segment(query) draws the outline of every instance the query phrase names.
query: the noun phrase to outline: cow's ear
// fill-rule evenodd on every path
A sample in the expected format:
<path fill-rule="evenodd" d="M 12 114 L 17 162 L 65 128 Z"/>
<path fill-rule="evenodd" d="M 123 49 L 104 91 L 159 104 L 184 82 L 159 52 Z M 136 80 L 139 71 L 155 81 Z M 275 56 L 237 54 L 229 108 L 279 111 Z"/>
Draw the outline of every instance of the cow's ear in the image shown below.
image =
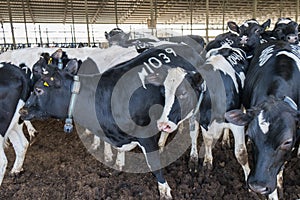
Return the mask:
<path fill-rule="evenodd" d="M 108 41 L 109 38 L 109 35 L 105 30 L 105 37 Z"/>
<path fill-rule="evenodd" d="M 64 67 L 64 71 L 72 75 L 76 75 L 78 71 L 78 63 L 76 59 L 71 59 L 67 64 L 65 68 Z"/>
<path fill-rule="evenodd" d="M 270 27 L 271 21 L 269 18 L 267 21 L 262 24 L 262 27 L 264 31 L 268 28 Z"/>
<path fill-rule="evenodd" d="M 240 126 L 244 126 L 249 124 L 252 120 L 253 119 L 253 115 L 250 113 L 243 113 L 243 111 L 239 109 L 234 109 L 236 110 L 232 110 L 225 113 L 225 119 L 229 122 L 236 125 Z"/>
<path fill-rule="evenodd" d="M 234 22 L 233 21 L 229 21 L 227 24 L 229 29 L 230 30 L 234 32 L 239 34 L 240 30 L 239 31 L 239 26 Z"/>

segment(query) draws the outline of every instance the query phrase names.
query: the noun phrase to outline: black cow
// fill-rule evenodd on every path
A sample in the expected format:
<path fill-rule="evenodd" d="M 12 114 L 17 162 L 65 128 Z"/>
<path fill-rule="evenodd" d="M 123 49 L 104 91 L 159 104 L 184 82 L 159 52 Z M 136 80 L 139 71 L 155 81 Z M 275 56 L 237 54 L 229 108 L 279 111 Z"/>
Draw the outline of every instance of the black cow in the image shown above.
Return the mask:
<path fill-rule="evenodd" d="M 239 34 L 240 38 L 240 44 L 244 46 L 244 50 L 246 50 L 249 58 L 251 58 L 254 52 L 254 49 L 258 46 L 263 42 L 262 37 L 262 36 L 268 27 L 270 27 L 271 20 L 269 19 L 266 21 L 261 25 L 259 24 L 257 20 L 253 19 L 249 19 L 251 20 L 247 20 L 240 26 L 239 26 L 234 22 L 228 22 L 229 29 Z"/>
<path fill-rule="evenodd" d="M 161 37 L 157 38 L 162 41 L 167 41 L 177 43 L 182 43 L 186 44 L 195 49 L 198 53 L 202 53 L 203 50 L 205 45 L 205 41 L 204 41 L 203 37 L 196 35 L 184 35 L 182 36 Z"/>
<path fill-rule="evenodd" d="M 179 65 L 191 69 L 203 62 L 197 53 L 192 49 L 186 45 L 163 45 L 158 47 L 149 49 L 130 61 L 118 65 L 109 69 L 102 74 L 95 76 L 97 81 L 91 79 L 90 75 L 79 74 L 81 85 L 81 89 L 74 108 L 74 119 L 76 123 L 86 128 L 106 141 L 119 149 L 128 150 L 134 148 L 137 144 L 141 147 L 145 155 L 149 167 L 157 179 L 160 195 L 162 197 L 171 198 L 170 188 L 163 175 L 161 167 L 158 143 L 159 136 L 159 131 L 156 126 L 156 123 L 152 126 L 151 120 L 155 122 L 161 112 L 149 112 L 149 109 L 156 104 L 164 105 L 164 98 L 161 94 L 161 88 L 147 83 L 146 79 L 147 75 L 165 66 L 175 67 Z M 64 119 L 68 117 L 68 109 L 71 96 L 71 86 L 73 83 L 73 73 L 66 72 L 66 70 L 59 70 L 47 74 L 35 84 L 34 91 L 20 112 L 24 119 L 42 118 L 49 117 Z M 102 64 L 87 60 L 81 67 L 81 72 Z M 95 104 L 87 103 L 91 101 L 90 98 L 95 96 Z"/>
<path fill-rule="evenodd" d="M 274 29 L 272 31 L 272 37 L 273 37 L 278 40 L 281 40 L 286 41 L 292 44 L 297 44 L 299 43 L 298 30 L 298 24 L 294 21 L 293 21 L 289 18 L 279 18 L 275 25 Z"/>
<path fill-rule="evenodd" d="M 238 125 L 248 125 L 247 134 L 252 141 L 253 159 L 253 168 L 250 173 L 248 180 L 249 187 L 255 192 L 267 195 L 270 194 L 277 197 L 276 185 L 279 172 L 282 168 L 285 162 L 289 159 L 291 152 L 300 133 L 299 128 L 300 82 L 300 74 L 299 70 L 300 64 L 300 60 L 299 47 L 282 41 L 276 41 L 263 44 L 257 49 L 246 76 L 243 103 L 247 110 L 246 114 L 236 109 L 225 114 L 227 120 Z"/>
<path fill-rule="evenodd" d="M 11 171 L 12 174 L 18 174 L 23 170 L 22 166 L 24 161 L 27 148 L 29 144 L 22 130 L 23 124 L 19 119 L 20 115 L 18 111 L 25 103 L 30 93 L 29 79 L 25 72 L 20 68 L 14 65 L 7 63 L 0 63 L 0 122 L 1 120 L 0 127 L 0 185 L 2 183 L 6 168 L 7 164 L 7 159 L 5 155 L 4 148 L 8 138 L 12 144 L 15 150 L 16 158 L 15 162 Z"/>
<path fill-rule="evenodd" d="M 235 140 L 235 154 L 244 171 L 246 179 L 250 171 L 247 159 L 247 152 L 243 134 L 244 128 L 229 123 L 225 123 L 224 118 L 225 112 L 233 108 L 241 108 L 241 94 L 245 77 L 244 69 L 248 64 L 245 52 L 238 48 L 234 48 L 225 43 L 218 48 L 209 50 L 207 54 L 207 59 L 205 63 L 195 71 L 191 71 L 183 66 L 174 69 L 170 69 L 163 75 L 158 75 L 155 79 L 156 74 L 150 76 L 149 81 L 154 84 L 162 84 L 165 88 L 164 93 L 166 98 L 163 112 L 157 123 L 158 129 L 167 132 L 173 132 L 184 119 L 190 118 L 191 136 L 192 140 L 191 159 L 191 164 L 195 163 L 193 167 L 197 167 L 198 159 L 197 142 L 199 122 L 201 127 L 205 148 L 205 155 L 203 165 L 211 169 L 213 161 L 212 149 L 215 143 L 222 133 L 223 128 L 228 128 L 232 130 Z M 198 105 L 199 107 L 200 119 L 197 115 Z M 230 37 L 232 36 L 230 32 L 226 34 Z M 222 39 L 226 38 L 226 35 L 223 35 Z M 215 42 L 220 44 L 220 40 Z M 213 47 L 218 45 L 211 44 Z"/>

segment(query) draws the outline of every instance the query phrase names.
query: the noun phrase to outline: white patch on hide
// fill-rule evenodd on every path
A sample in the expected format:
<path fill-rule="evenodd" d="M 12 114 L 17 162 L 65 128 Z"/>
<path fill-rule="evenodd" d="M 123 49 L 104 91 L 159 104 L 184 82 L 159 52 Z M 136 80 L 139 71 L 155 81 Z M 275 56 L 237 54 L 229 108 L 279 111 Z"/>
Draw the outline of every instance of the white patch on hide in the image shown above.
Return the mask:
<path fill-rule="evenodd" d="M 284 18 L 285 19 L 281 19 L 276 23 L 279 24 L 287 24 L 291 22 L 292 20 Z"/>
<path fill-rule="evenodd" d="M 263 111 L 262 110 L 258 116 L 258 123 L 261 130 L 265 135 L 269 130 L 269 127 L 270 123 L 266 121 L 263 115 Z"/>
<path fill-rule="evenodd" d="M 4 64 L 0 63 L 0 68 L 4 67 Z"/>
<path fill-rule="evenodd" d="M 294 54 L 290 52 L 284 51 L 279 52 L 276 56 L 281 55 L 285 55 L 293 59 L 296 63 L 298 67 L 298 68 L 300 72 L 300 61 L 299 57 L 298 57 Z"/>
<path fill-rule="evenodd" d="M 168 70 L 168 73 L 166 78 L 164 82 L 165 92 L 165 104 L 163 112 L 158 122 L 169 122 L 168 116 L 174 103 L 175 99 L 175 93 L 179 85 L 180 85 L 184 78 L 186 74 L 186 73 L 182 68 L 178 67 L 176 68 L 172 68 Z"/>
<path fill-rule="evenodd" d="M 223 72 L 226 76 L 228 74 L 231 78 L 235 86 L 237 92 L 239 92 L 238 85 L 236 78 L 236 73 L 234 69 L 226 59 L 221 55 L 214 55 L 216 56 L 211 56 L 211 57 L 207 59 L 207 64 L 211 64 L 214 68 L 215 71 L 219 70 Z M 243 80 L 245 76 L 244 73 L 239 73 L 241 74 L 238 74 L 241 80 Z"/>

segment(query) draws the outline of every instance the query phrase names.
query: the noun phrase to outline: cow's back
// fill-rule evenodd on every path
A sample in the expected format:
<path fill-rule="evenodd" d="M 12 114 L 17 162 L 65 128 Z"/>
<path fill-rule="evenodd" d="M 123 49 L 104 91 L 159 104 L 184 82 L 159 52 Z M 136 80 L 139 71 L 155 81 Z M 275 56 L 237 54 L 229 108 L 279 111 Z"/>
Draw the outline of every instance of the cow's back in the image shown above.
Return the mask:
<path fill-rule="evenodd" d="M 256 105 L 265 100 L 270 95 L 280 98 L 287 96 L 291 97 L 299 106 L 299 96 L 300 76 L 299 72 L 300 60 L 300 55 L 297 46 L 290 45 L 286 42 L 280 41 L 275 41 L 261 45 L 256 52 L 251 62 L 247 73 L 246 78 L 245 86 L 243 94 L 243 101 L 246 108 L 252 107 L 250 105 Z"/>

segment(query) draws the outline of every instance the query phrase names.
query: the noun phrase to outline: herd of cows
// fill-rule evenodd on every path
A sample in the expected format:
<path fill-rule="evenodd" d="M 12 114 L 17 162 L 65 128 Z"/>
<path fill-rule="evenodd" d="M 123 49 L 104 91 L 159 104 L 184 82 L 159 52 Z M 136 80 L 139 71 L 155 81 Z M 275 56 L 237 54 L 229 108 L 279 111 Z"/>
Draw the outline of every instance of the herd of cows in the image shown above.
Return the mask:
<path fill-rule="evenodd" d="M 160 198 L 172 199 L 171 189 L 163 175 L 160 153 L 166 144 L 169 134 L 177 130 L 184 120 L 189 120 L 191 147 L 189 166 L 191 171 L 197 172 L 199 160 L 197 145 L 199 133 L 202 135 L 205 152 L 203 166 L 211 170 L 213 163 L 212 149 L 215 143 L 222 135 L 226 136 L 229 129 L 234 137 L 234 154 L 243 169 L 246 183 L 252 191 L 265 195 L 270 199 L 279 199 L 277 189 L 282 189 L 284 164 L 289 160 L 292 151 L 298 148 L 300 135 L 299 111 L 300 101 L 300 49 L 297 23 L 288 18 L 280 18 L 276 23 L 273 30 L 267 30 L 271 23 L 270 19 L 261 24 L 254 19 L 248 20 L 240 26 L 233 22 L 228 22 L 229 31 L 218 36 L 206 45 L 200 36 L 188 36 L 164 38 L 144 38 L 136 40 L 130 40 L 128 35 L 118 28 L 104 34 L 110 45 L 108 49 L 83 48 L 79 49 L 44 49 L 40 48 L 24 49 L 4 53 L 0 55 L 0 135 L 0 185 L 3 179 L 7 165 L 4 148 L 8 140 L 12 143 L 17 157 L 10 173 L 20 174 L 29 143 L 23 133 L 23 124 L 26 125 L 32 138 L 35 130 L 29 121 L 35 119 L 43 120 L 50 118 L 66 120 L 65 131 L 71 132 L 73 120 L 89 132 L 95 134 L 95 140 L 100 139 L 118 149 L 120 154 L 139 146 L 144 154 L 149 168 L 157 180 Z M 251 143 L 253 164 L 249 168 L 248 155 L 246 144 L 248 139 Z M 156 104 L 162 105 L 162 110 L 154 113 L 148 111 Z M 148 126 L 154 121 L 155 127 Z"/>

